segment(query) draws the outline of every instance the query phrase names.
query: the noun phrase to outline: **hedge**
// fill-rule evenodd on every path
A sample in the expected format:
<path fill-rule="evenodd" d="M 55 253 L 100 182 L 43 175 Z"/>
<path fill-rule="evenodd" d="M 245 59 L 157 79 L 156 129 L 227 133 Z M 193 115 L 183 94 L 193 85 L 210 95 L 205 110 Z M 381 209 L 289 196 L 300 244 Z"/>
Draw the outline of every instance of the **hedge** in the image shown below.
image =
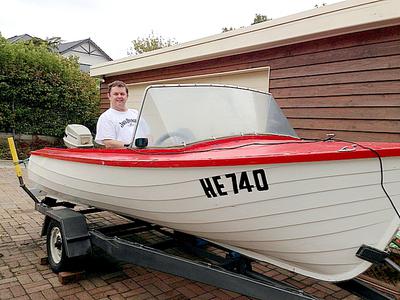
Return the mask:
<path fill-rule="evenodd" d="M 93 132 L 99 113 L 99 105 L 100 99 L 98 85 L 95 79 L 80 71 L 78 62 L 76 58 L 66 58 L 48 49 L 46 43 L 37 44 L 32 42 L 11 44 L 7 40 L 0 36 L 0 132 L 12 132 L 26 134 L 62 137 L 67 124 L 82 124 L 90 128 Z"/>

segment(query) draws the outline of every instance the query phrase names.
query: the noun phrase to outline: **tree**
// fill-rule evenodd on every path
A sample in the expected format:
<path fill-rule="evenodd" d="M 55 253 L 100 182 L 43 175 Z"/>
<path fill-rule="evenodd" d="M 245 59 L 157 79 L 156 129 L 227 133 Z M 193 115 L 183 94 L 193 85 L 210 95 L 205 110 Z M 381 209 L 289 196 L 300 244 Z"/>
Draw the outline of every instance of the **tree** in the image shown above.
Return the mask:
<path fill-rule="evenodd" d="M 132 41 L 132 45 L 128 51 L 128 55 L 139 54 L 155 50 L 162 48 L 167 47 L 178 44 L 176 40 L 174 39 L 166 39 L 161 36 L 156 36 L 153 31 L 148 35 L 148 36 L 143 38 L 139 37 L 136 39 Z"/>
<path fill-rule="evenodd" d="M 100 97 L 95 79 L 80 71 L 77 58 L 66 58 L 49 50 L 47 43 L 10 43 L 4 38 L 0 37 L 0 131 L 26 134 L 62 137 L 66 125 L 73 123 L 83 124 L 94 130 L 99 112 Z"/>
<path fill-rule="evenodd" d="M 271 20 L 271 18 L 269 18 L 265 15 L 259 14 L 256 13 L 254 19 L 253 18 L 253 23 L 250 25 L 252 25 L 260 23 Z"/>
<path fill-rule="evenodd" d="M 62 41 L 61 37 L 50 37 L 52 38 L 47 38 L 45 42 L 47 43 L 47 47 L 51 50 L 53 51 L 57 51 L 59 46 Z"/>
<path fill-rule="evenodd" d="M 32 37 L 32 39 L 27 40 L 19 42 L 17 43 L 32 44 L 38 46 L 42 45 L 46 46 L 48 50 L 53 52 L 57 52 L 59 46 L 62 40 L 61 37 L 56 37 L 46 38 L 46 40 L 36 37 Z"/>
<path fill-rule="evenodd" d="M 314 8 L 318 8 L 321 7 L 326 6 L 326 3 L 323 2 L 322 4 L 316 4 L 315 3 Z"/>
<path fill-rule="evenodd" d="M 222 30 L 222 32 L 226 32 L 234 30 L 236 28 L 231 27 L 227 28 L 229 27 L 223 27 Z"/>
<path fill-rule="evenodd" d="M 273 19 L 267 17 L 266 15 L 258 14 L 256 13 L 252 23 L 250 24 L 252 25 L 263 22 L 268 21 Z M 237 29 L 233 27 L 223 27 L 222 30 L 222 32 L 226 32 Z M 241 28 L 244 26 L 240 27 Z"/>

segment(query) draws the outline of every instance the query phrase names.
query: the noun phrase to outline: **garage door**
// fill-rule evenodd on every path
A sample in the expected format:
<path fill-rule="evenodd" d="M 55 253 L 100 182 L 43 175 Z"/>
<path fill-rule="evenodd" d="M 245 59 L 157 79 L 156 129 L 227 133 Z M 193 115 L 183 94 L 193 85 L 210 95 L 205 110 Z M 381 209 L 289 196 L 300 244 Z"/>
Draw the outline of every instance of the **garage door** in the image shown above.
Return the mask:
<path fill-rule="evenodd" d="M 129 90 L 128 107 L 131 108 L 139 109 L 143 98 L 145 89 L 150 85 L 155 84 L 194 84 L 192 83 L 201 84 L 219 84 L 239 86 L 268 92 L 269 88 L 269 67 L 264 67 L 262 68 L 249 69 L 230 72 L 217 73 L 198 76 L 185 77 L 149 82 L 137 83 L 128 85 Z"/>

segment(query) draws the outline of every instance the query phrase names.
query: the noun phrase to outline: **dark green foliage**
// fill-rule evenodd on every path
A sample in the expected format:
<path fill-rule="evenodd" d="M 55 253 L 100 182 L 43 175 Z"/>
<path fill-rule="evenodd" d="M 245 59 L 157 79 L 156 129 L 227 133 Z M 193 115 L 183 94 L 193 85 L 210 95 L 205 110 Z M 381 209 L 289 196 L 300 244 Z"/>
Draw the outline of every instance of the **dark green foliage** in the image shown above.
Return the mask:
<path fill-rule="evenodd" d="M 236 28 L 231 27 L 227 28 L 229 27 L 223 27 L 222 30 L 222 32 L 226 32 L 234 30 Z"/>
<path fill-rule="evenodd" d="M 255 14 L 255 16 L 251 25 L 253 25 L 267 21 L 271 20 L 273 19 L 269 18 L 265 15 L 259 14 Z"/>
<path fill-rule="evenodd" d="M 265 15 L 260 14 L 256 13 L 252 23 L 250 24 L 253 25 L 264 22 L 272 20 L 273 19 L 269 18 Z M 222 30 L 222 32 L 226 32 L 231 31 L 237 29 L 233 27 L 223 27 Z M 239 28 L 243 28 L 243 25 L 242 27 Z"/>
<path fill-rule="evenodd" d="M 76 58 L 65 58 L 49 50 L 47 43 L 19 43 L 11 44 L 0 36 L 0 131 L 37 135 L 44 135 L 61 137 L 67 124 L 76 123 L 85 125 L 93 131 L 99 112 L 99 103 L 100 99 L 96 81 L 87 74 L 81 72 Z"/>
<path fill-rule="evenodd" d="M 322 4 L 315 4 L 314 7 L 317 8 L 324 6 L 326 6 L 326 3 L 323 2 Z"/>

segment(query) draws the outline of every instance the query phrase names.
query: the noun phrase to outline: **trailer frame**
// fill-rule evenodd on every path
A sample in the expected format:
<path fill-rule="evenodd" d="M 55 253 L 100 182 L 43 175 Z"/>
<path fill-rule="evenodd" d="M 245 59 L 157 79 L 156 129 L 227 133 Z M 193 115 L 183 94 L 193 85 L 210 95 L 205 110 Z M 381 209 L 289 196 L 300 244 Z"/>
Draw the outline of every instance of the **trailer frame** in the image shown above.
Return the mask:
<path fill-rule="evenodd" d="M 35 209 L 45 215 L 42 231 L 42 236 L 47 235 L 47 227 L 51 220 L 57 220 L 62 228 L 63 244 L 68 258 L 72 259 L 90 255 L 93 247 L 99 248 L 110 256 L 122 261 L 183 277 L 259 299 L 317 299 L 302 290 L 271 278 L 252 270 L 251 265 L 252 260 L 228 249 L 212 243 L 184 233 L 169 230 L 164 227 L 128 217 L 130 222 L 121 225 L 109 226 L 92 229 L 88 228 L 85 215 L 102 210 L 94 208 L 79 210 L 74 210 L 74 204 L 67 202 L 58 202 L 52 198 L 45 198 L 35 204 Z M 379 299 L 388 300 L 393 298 L 356 279 L 338 283 L 338 286 L 366 299 Z M 133 235 L 150 230 L 154 230 L 168 237 L 164 241 L 147 245 L 124 238 L 119 237 L 119 235 Z M 176 247 L 183 251 L 202 260 L 200 261 L 190 259 L 168 253 L 164 250 Z M 205 249 L 206 244 L 226 252 L 225 258 Z"/>

